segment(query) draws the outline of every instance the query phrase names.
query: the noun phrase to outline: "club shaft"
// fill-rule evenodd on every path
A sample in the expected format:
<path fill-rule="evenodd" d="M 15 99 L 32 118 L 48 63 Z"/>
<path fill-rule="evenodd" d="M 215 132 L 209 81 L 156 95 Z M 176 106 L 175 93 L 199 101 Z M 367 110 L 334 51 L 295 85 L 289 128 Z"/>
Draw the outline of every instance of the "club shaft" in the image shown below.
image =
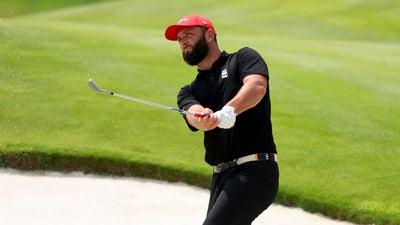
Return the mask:
<path fill-rule="evenodd" d="M 198 116 L 198 114 L 175 108 L 157 103 L 152 102 L 138 98 L 133 97 L 124 95 L 118 93 L 112 92 L 110 92 L 111 95 L 122 98 L 128 100 L 140 103 L 151 106 L 159 108 L 168 110 L 180 112 L 178 113 L 186 115 Z"/>
<path fill-rule="evenodd" d="M 107 90 L 103 89 L 100 89 L 93 80 L 89 79 L 88 83 L 89 87 L 93 89 L 97 92 L 99 93 L 106 94 L 125 99 L 127 100 L 136 102 L 155 107 L 172 111 L 176 111 L 183 115 L 192 115 L 192 116 L 201 118 L 205 116 L 200 114 L 190 112 L 176 108 L 175 108 L 157 103 L 152 102 L 138 98 L 133 97 L 124 95 Z"/>

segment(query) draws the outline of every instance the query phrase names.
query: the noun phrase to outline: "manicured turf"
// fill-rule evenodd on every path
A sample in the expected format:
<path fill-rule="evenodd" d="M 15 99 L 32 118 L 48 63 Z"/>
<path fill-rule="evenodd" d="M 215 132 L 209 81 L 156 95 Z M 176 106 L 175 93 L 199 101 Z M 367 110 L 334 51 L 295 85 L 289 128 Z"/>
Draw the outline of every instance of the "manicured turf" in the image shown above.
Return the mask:
<path fill-rule="evenodd" d="M 194 12 L 209 16 L 216 26 L 220 47 L 230 52 L 245 46 L 253 47 L 263 55 L 269 65 L 274 133 L 279 153 L 281 176 L 279 202 L 298 206 L 335 217 L 362 223 L 389 224 L 400 224 L 400 137 L 400 56 L 400 23 L 400 4 L 395 1 L 311 1 L 260 1 L 249 4 L 241 1 L 221 2 L 212 1 L 190 2 L 157 0 L 150 3 L 146 1 L 111 1 L 10 18 L 3 18 L 0 22 L 0 165 L 28 169 L 82 170 L 92 172 L 147 176 L 171 180 L 180 180 L 204 186 L 211 170 L 203 161 L 202 133 L 189 133 L 180 115 L 107 96 L 97 95 L 87 87 L 86 81 L 91 77 L 102 87 L 137 97 L 174 106 L 177 92 L 181 86 L 191 81 L 196 71 L 182 62 L 177 44 L 163 39 L 164 26 L 175 21 L 182 15 Z"/>
<path fill-rule="evenodd" d="M 0 17 L 11 17 L 29 13 L 44 11 L 53 9 L 57 8 L 61 8 L 70 6 L 86 4 L 96 2 L 103 1 L 101 0 L 37 0 L 33 1 L 27 0 L 5 0 L 0 2 Z M 110 1 L 112 0 L 107 0 Z"/>

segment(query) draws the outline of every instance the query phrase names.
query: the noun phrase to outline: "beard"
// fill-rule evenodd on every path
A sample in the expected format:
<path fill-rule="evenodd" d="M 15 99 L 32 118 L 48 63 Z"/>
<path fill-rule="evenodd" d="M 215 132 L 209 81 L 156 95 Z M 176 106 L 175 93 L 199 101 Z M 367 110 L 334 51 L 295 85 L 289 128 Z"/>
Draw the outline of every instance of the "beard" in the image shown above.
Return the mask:
<path fill-rule="evenodd" d="M 193 66 L 199 64 L 207 55 L 209 50 L 204 34 L 200 39 L 193 47 L 192 51 L 190 52 L 182 52 L 183 58 L 184 60 L 188 65 Z"/>

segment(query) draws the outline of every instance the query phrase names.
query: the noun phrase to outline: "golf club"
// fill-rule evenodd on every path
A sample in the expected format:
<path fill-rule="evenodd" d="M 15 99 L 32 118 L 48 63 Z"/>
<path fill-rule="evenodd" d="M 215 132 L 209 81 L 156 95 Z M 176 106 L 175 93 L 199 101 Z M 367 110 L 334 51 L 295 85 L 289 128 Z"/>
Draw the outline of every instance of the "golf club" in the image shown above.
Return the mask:
<path fill-rule="evenodd" d="M 136 102 L 155 107 L 172 111 L 176 111 L 181 114 L 184 115 L 191 115 L 195 117 L 201 118 L 205 116 L 197 113 L 194 113 L 164 105 L 157 103 L 152 102 L 137 98 L 116 93 L 112 91 L 99 88 L 95 82 L 91 79 L 89 79 L 88 82 L 89 87 L 96 91 L 98 93 L 100 93 L 110 95 L 132 101 Z"/>

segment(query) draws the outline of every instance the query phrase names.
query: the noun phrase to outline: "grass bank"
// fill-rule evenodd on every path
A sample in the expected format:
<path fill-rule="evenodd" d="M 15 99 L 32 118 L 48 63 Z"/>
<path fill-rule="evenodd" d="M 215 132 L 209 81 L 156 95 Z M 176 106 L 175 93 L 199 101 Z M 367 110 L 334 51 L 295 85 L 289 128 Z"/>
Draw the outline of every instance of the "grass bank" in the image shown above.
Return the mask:
<path fill-rule="evenodd" d="M 68 172 L 79 171 L 86 173 L 119 176 L 126 176 L 145 177 L 173 182 L 183 182 L 205 188 L 209 187 L 209 177 L 207 173 L 200 173 L 191 167 L 183 165 L 178 166 L 175 164 L 151 162 L 136 154 L 130 154 L 125 151 L 111 151 L 95 149 L 80 149 L 77 151 L 72 151 L 69 149 L 49 149 L 45 146 L 34 146 L 23 144 L 11 144 L 0 146 L 0 167 L 13 168 L 21 170 L 42 170 Z M 83 154 L 78 152 L 85 152 Z"/>

